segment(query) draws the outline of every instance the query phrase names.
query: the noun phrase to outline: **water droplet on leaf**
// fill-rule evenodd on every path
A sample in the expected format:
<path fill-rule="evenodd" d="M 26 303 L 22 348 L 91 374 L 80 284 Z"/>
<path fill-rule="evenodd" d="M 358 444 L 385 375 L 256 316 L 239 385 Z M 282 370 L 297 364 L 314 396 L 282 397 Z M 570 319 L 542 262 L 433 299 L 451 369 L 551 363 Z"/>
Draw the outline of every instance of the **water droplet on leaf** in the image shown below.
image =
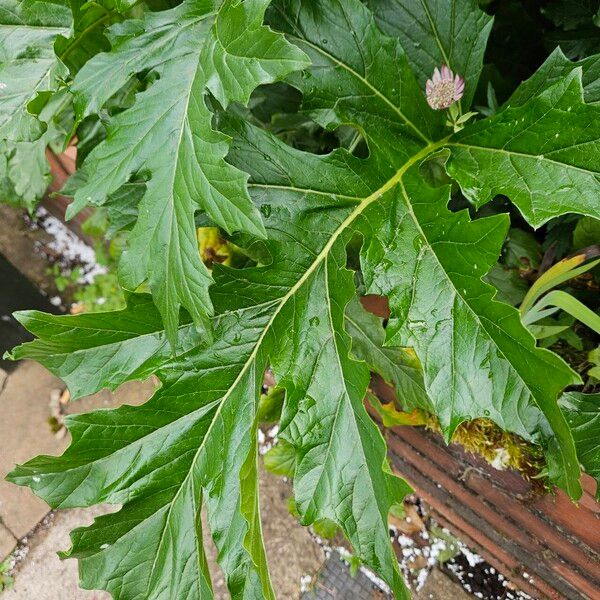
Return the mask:
<path fill-rule="evenodd" d="M 424 243 L 422 236 L 418 235 L 413 240 L 413 245 L 414 249 L 418 252 L 422 247 Z"/>
<path fill-rule="evenodd" d="M 408 321 L 407 326 L 411 331 L 420 330 L 426 328 L 427 326 L 426 322 L 421 320 L 417 320 L 413 321 Z"/>

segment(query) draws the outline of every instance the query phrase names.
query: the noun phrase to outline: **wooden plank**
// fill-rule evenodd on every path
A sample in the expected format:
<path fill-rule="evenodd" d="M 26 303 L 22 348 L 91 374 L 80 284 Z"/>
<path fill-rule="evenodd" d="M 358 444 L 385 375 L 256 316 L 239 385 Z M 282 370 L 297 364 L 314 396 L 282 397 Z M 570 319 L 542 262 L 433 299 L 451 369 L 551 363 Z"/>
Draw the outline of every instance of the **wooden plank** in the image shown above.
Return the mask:
<path fill-rule="evenodd" d="M 569 598 L 575 600 L 586 598 L 597 598 L 600 587 L 600 557 L 592 546 L 597 542 L 599 506 L 594 504 L 593 509 L 564 500 L 560 492 L 562 516 L 560 527 L 543 509 L 549 502 L 548 496 L 538 499 L 522 492 L 531 486 L 520 477 L 517 494 L 503 488 L 502 478 L 495 479 L 496 471 L 478 459 L 463 460 L 460 456 L 462 451 L 445 445 L 440 435 L 417 428 L 399 427 L 385 430 L 393 466 L 399 474 L 407 479 L 429 506 L 435 518 L 468 543 L 488 562 L 525 592 L 535 597 Z M 581 522 L 588 527 L 584 536 L 580 536 Z M 507 479 L 511 481 L 516 474 L 512 472 Z"/>

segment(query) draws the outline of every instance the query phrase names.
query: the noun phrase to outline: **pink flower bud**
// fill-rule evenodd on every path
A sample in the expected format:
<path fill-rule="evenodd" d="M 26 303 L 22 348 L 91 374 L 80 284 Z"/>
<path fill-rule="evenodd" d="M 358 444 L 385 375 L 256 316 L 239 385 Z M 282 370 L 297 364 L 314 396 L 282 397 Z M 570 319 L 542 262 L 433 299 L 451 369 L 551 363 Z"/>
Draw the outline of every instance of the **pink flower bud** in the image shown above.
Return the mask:
<path fill-rule="evenodd" d="M 464 79 L 458 75 L 455 75 L 447 65 L 442 65 L 441 69 L 435 68 L 432 77 L 426 81 L 426 99 L 431 108 L 435 110 L 443 110 L 448 108 L 455 102 L 461 99 L 464 93 Z"/>

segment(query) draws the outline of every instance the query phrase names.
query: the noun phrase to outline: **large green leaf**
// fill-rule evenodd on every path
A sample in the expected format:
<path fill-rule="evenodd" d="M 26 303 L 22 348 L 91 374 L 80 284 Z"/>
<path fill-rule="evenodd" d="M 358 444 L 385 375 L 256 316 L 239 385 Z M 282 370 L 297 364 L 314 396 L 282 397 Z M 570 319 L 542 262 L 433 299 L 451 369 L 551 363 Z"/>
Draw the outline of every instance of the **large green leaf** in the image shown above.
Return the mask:
<path fill-rule="evenodd" d="M 577 392 L 567 392 L 560 399 L 560 403 L 573 433 L 579 460 L 586 472 L 598 482 L 596 497 L 600 502 L 600 445 L 598 441 L 600 437 L 600 394 L 585 394 Z"/>
<path fill-rule="evenodd" d="M 68 2 L 64 0 L 21 1 L 17 0 L 1 0 L 0 6 L 0 140 L 29 141 L 38 138 L 44 130 L 43 124 L 28 111 L 28 105 L 38 94 L 56 89 L 62 77 L 66 76 L 67 70 L 54 53 L 53 45 L 58 35 L 68 35 L 72 25 L 72 17 Z"/>
<path fill-rule="evenodd" d="M 34 311 L 22 311 L 14 314 L 18 321 L 38 338 L 16 348 L 9 357 L 14 360 L 27 359 L 37 360 L 55 374 L 63 379 L 68 386 L 73 399 L 94 393 L 106 387 L 113 390 L 126 381 L 145 378 L 159 368 L 172 355 L 172 349 L 167 341 L 161 318 L 150 298 L 145 296 L 132 296 L 128 308 L 118 312 L 60 316 Z M 202 342 L 192 326 L 184 319 L 178 330 L 176 350 L 181 353 Z"/>
<path fill-rule="evenodd" d="M 108 137 L 89 154 L 84 164 L 87 180 L 77 191 L 68 215 L 73 214 L 87 204 L 101 205 L 135 173 L 149 172 L 151 176 L 139 208 L 139 218 L 130 235 L 128 247 L 121 260 L 120 273 L 124 287 L 134 290 L 147 278 L 171 340 L 174 341 L 180 305 L 185 307 L 197 324 L 204 323 L 212 311 L 208 290 L 210 275 L 201 262 L 195 236 L 194 213 L 202 208 L 217 224 L 229 231 L 240 230 L 263 236 L 264 230 L 259 214 L 250 201 L 246 189 L 246 176 L 222 160 L 228 149 L 227 137 L 211 128 L 212 113 L 206 105 L 205 92 L 209 89 L 224 107 L 231 101 L 247 102 L 253 89 L 260 84 L 273 81 L 306 64 L 304 55 L 261 23 L 268 0 L 224 1 L 216 11 L 211 0 L 189 0 L 172 10 L 148 14 L 143 21 L 127 21 L 111 29 L 112 52 L 98 55 L 86 63 L 75 79 L 73 90 L 79 119 L 97 110 L 135 74 L 152 68 L 159 79 L 138 95 L 134 105 L 111 120 Z"/>
<path fill-rule="evenodd" d="M 117 600 L 212 597 L 200 531 L 200 503 L 204 503 L 220 563 L 233 598 L 273 598 L 261 536 L 256 470 L 258 401 L 264 371 L 269 365 L 285 393 L 279 436 L 294 449 L 294 502 L 304 525 L 326 518 L 336 523 L 350 540 L 359 559 L 379 574 L 400 599 L 407 595 L 388 536 L 387 512 L 410 488 L 390 473 L 383 438 L 362 404 L 369 380 L 368 364 L 352 358 L 351 325 L 344 314 L 355 295 L 353 275 L 347 268 L 346 245 L 358 234 L 362 235 L 361 266 L 367 292 L 389 296 L 391 315 L 386 328 L 387 344 L 415 348 L 429 405 L 436 414 L 448 439 L 460 422 L 482 416 L 544 447 L 551 479 L 577 499 L 581 494 L 578 459 L 572 435 L 557 402 L 558 394 L 580 379 L 559 357 L 537 346 L 514 308 L 496 301 L 494 288 L 482 280 L 498 259 L 510 222 L 506 214 L 471 221 L 467 211 L 449 211 L 450 186 L 432 187 L 421 175 L 424 160 L 450 152 L 449 167 L 464 186 L 468 173 L 462 143 L 487 134 L 487 127 L 506 135 L 505 115 L 514 110 L 532 126 L 578 82 L 573 74 L 517 108 L 504 108 L 496 117 L 467 126 L 462 133 L 446 137 L 443 114 L 430 110 L 400 42 L 382 34 L 366 6 L 357 0 L 278 0 L 267 15 L 270 22 L 311 58 L 312 67 L 287 79 L 303 93 L 303 111 L 324 127 L 355 126 L 368 146 L 367 159 L 340 149 L 324 156 L 303 152 L 247 122 L 220 114 L 219 124 L 232 141 L 227 166 L 214 171 L 222 176 L 247 173 L 253 214 L 262 214 L 266 236 L 248 226 L 236 239 L 257 262 L 241 270 L 215 264 L 210 299 L 215 309 L 213 342 L 184 347 L 173 357 L 165 357 L 157 322 L 131 322 L 131 310 L 81 321 L 43 320 L 39 332 L 57 332 L 57 361 L 45 340 L 27 348 L 66 378 L 86 369 L 60 358 L 67 347 L 90 357 L 106 356 L 125 343 L 139 360 L 110 369 L 92 387 L 117 384 L 118 378 L 156 372 L 163 385 L 146 404 L 69 418 L 73 443 L 62 457 L 41 457 L 14 469 L 11 480 L 31 487 L 54 507 L 87 506 L 102 502 L 121 504 L 122 509 L 75 533 L 71 555 L 81 558 L 84 586 L 108 589 Z M 87 189 L 100 203 L 138 171 L 152 171 L 126 267 L 139 279 L 160 259 L 144 245 L 145 255 L 134 254 L 152 215 L 147 199 L 169 179 L 155 162 L 156 147 L 141 136 L 114 146 L 116 160 L 107 149 L 124 130 L 164 131 L 154 105 L 178 108 L 182 93 L 200 107 L 206 88 L 223 104 L 225 75 L 205 79 L 204 50 L 196 51 L 198 39 L 213 40 L 205 12 L 190 11 L 190 3 L 140 22 L 129 22 L 112 29 L 113 52 L 96 58 L 106 78 L 112 60 L 135 64 L 124 76 L 114 67 L 115 86 L 149 62 L 159 78 L 114 120 L 107 141 L 89 156 Z M 546 195 L 548 212 L 580 211 L 581 197 L 552 196 L 554 181 L 527 173 L 533 195 Z M 536 136 L 527 136 L 527 152 L 540 156 L 555 134 L 562 135 L 563 106 Z M 260 26 L 264 3 L 232 4 L 229 19 L 246 50 L 252 47 L 242 30 L 247 8 Z M 598 123 L 575 123 L 569 139 L 571 155 L 597 133 Z M 498 180 L 498 185 L 526 212 L 502 170 L 483 163 L 481 181 Z M 165 122 L 177 114 L 175 125 L 188 127 L 192 113 L 183 108 L 165 112 Z M 363 347 L 363 358 L 372 363 L 373 346 L 382 345 L 379 327 Z M 109 88 L 89 97 L 98 109 L 112 92 Z M 390 363 L 376 368 L 390 380 L 401 378 Z M 104 329 L 111 318 L 122 324 L 113 341 Z M 598 161 L 598 149 L 591 143 L 579 160 Z M 200 267 L 191 255 L 179 266 L 197 274 Z M 156 344 L 158 359 L 142 354 L 146 344 Z M 583 104 L 579 87 L 579 118 L 595 108 Z M 161 206 L 174 211 L 173 195 L 167 192 Z M 223 145 L 219 160 L 228 148 L 225 136 L 210 129 Z M 180 163 L 167 160 L 173 178 Z M 488 201 L 487 193 L 473 193 L 475 201 Z M 194 31 L 179 38 L 172 28 Z M 166 328 L 178 326 L 176 310 Z M 207 42 L 211 60 L 220 54 Z M 76 335 L 83 324 L 94 333 Z"/>
<path fill-rule="evenodd" d="M 354 293 L 352 273 L 345 269 L 346 219 L 354 205 L 331 194 L 312 191 L 291 204 L 285 190 L 253 187 L 257 202 L 269 216 L 267 248 L 273 263 L 239 271 L 215 266 L 215 343 L 204 348 L 195 348 L 164 364 L 157 372 L 164 386 L 143 407 L 128 407 L 70 418 L 69 427 L 75 442 L 61 458 L 40 457 L 14 470 L 11 480 L 29 485 L 53 506 L 89 505 L 100 502 L 124 503 L 120 512 L 98 519 L 94 526 L 74 534 L 74 546 L 69 555 L 82 559 L 85 586 L 106 588 L 118 598 L 170 598 L 186 592 L 190 598 L 211 597 L 198 587 L 207 573 L 191 568 L 204 560 L 197 530 L 201 494 L 208 509 L 208 521 L 233 598 L 272 598 L 261 541 L 256 490 L 256 426 L 258 400 L 265 368 L 271 363 L 279 384 L 286 389 L 280 435 L 296 449 L 295 498 L 302 521 L 306 524 L 328 517 L 344 530 L 363 562 L 380 573 L 400 599 L 406 592 L 388 536 L 387 517 L 390 506 L 400 501 L 409 487 L 388 472 L 383 438 L 362 404 L 369 377 L 368 367 L 349 358 L 350 340 L 343 327 L 345 306 Z M 303 155 L 259 131 L 241 126 L 235 154 L 251 159 L 255 144 L 271 144 L 298 157 Z M 90 314 L 87 325 L 98 331 L 109 317 Z M 261 154 L 254 164 L 260 170 L 270 161 Z M 55 327 L 74 323 L 67 317 L 59 317 Z M 46 362 L 55 373 L 62 366 Z M 77 331 L 64 335 L 75 342 Z M 306 239 L 307 228 L 315 234 Z"/>
<path fill-rule="evenodd" d="M 572 436 L 556 402 L 559 392 L 567 385 L 580 379 L 559 357 L 535 347 L 535 340 L 521 324 L 516 309 L 493 301 L 494 289 L 481 281 L 499 256 L 509 220 L 502 215 L 470 223 L 466 213 L 452 214 L 447 208 L 449 188 L 430 188 L 420 176 L 418 167 L 426 156 L 447 145 L 454 149 L 454 137 L 438 139 L 436 116 L 421 105 L 425 102 L 398 45 L 377 32 L 367 11 L 342 2 L 321 3 L 319 11 L 284 0 L 276 5 L 282 29 L 313 59 L 308 77 L 292 77 L 292 81 L 304 94 L 304 108 L 327 128 L 351 122 L 364 131 L 371 155 L 367 161 L 356 161 L 341 151 L 319 160 L 305 157 L 294 166 L 286 150 L 276 150 L 271 142 L 261 153 L 271 158 L 278 155 L 278 177 L 272 166 L 259 172 L 249 163 L 239 162 L 257 184 L 292 185 L 298 195 L 318 184 L 319 189 L 347 198 L 358 197 L 358 203 L 346 225 L 355 225 L 365 238 L 362 254 L 362 266 L 368 292 L 389 296 L 392 313 L 388 329 L 388 343 L 414 347 L 423 367 L 427 393 L 448 439 L 461 421 L 486 416 L 505 428 L 545 445 L 554 480 L 575 495 L 579 495 L 578 468 Z M 497 178 L 497 169 L 485 173 Z M 307 174 L 300 171 L 309 164 Z M 391 106 L 397 107 L 392 118 Z"/>
<path fill-rule="evenodd" d="M 598 158 L 600 147 L 600 106 L 584 104 L 580 69 L 576 69 L 543 92 L 517 107 L 508 106 L 491 118 L 473 124 L 451 137 L 452 152 L 447 165 L 449 174 L 459 182 L 464 194 L 476 204 L 480 205 L 490 200 L 497 194 L 504 194 L 511 199 L 529 222 L 536 227 L 561 214 L 574 212 L 600 218 L 600 173 Z"/>
<path fill-rule="evenodd" d="M 426 80 L 431 77 L 435 68 L 445 64 L 465 79 L 465 90 L 462 104 L 468 109 L 473 98 L 482 68 L 485 48 L 492 25 L 492 18 L 480 10 L 476 0 L 368 0 L 367 4 L 371 7 L 382 30 L 390 35 L 397 36 L 400 40 L 419 83 L 424 88 Z"/>

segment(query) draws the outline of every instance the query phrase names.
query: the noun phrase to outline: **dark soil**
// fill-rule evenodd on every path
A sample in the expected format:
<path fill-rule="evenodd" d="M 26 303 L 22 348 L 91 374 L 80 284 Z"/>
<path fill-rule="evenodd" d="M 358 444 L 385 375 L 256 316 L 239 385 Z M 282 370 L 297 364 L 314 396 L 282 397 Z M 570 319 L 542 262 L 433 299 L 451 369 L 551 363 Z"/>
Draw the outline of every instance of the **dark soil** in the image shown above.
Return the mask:
<path fill-rule="evenodd" d="M 461 553 L 444 564 L 442 570 L 461 585 L 468 592 L 481 599 L 488 600 L 514 600 L 531 598 L 527 594 L 510 588 L 510 583 L 487 562 L 483 561 L 471 565 L 467 556 Z"/>
<path fill-rule="evenodd" d="M 0 367 L 8 371 L 15 363 L 1 359 L 4 352 L 25 341 L 32 339 L 31 335 L 12 317 L 12 313 L 17 310 L 33 309 L 56 313 L 60 311 L 50 303 L 48 297 L 44 295 L 0 253 Z"/>

